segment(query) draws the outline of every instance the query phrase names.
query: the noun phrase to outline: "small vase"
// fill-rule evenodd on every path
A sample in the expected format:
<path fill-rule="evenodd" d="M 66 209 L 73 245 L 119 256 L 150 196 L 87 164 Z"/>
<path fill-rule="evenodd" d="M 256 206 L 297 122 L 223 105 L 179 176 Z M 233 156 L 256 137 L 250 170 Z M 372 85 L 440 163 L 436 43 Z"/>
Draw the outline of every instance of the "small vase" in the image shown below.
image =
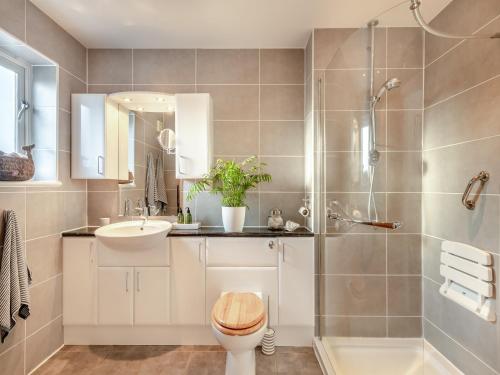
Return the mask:
<path fill-rule="evenodd" d="M 222 214 L 223 224 L 225 232 L 242 232 L 244 224 L 245 219 L 246 207 L 222 207 Z"/>

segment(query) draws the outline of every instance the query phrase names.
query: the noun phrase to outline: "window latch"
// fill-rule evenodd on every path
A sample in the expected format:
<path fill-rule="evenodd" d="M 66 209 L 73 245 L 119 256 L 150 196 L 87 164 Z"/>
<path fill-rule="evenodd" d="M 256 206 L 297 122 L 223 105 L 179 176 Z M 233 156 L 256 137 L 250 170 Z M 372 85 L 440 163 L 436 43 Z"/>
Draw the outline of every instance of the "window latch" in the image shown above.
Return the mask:
<path fill-rule="evenodd" d="M 18 112 L 17 117 L 18 121 L 20 120 L 26 110 L 30 108 L 30 106 L 28 102 L 24 100 L 22 100 L 21 103 L 20 108 Z"/>

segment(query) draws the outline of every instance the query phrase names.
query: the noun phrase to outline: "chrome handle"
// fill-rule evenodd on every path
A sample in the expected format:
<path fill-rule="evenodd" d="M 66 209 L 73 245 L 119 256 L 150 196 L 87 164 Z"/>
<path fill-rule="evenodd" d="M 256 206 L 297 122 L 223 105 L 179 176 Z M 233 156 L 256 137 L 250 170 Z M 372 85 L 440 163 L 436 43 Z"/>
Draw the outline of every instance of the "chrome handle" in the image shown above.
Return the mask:
<path fill-rule="evenodd" d="M 187 158 L 181 155 L 177 156 L 179 157 L 179 174 L 180 174 L 184 175 L 188 173 L 186 173 L 184 168 L 183 167 L 182 159 L 183 160 Z"/>
<path fill-rule="evenodd" d="M 98 174 L 103 175 L 104 175 L 104 157 L 99 155 L 97 158 L 98 165 L 97 166 L 97 170 Z M 102 166 L 101 163 L 101 159 L 102 161 Z"/>
<path fill-rule="evenodd" d="M 137 275 L 137 292 L 140 292 L 140 273 L 138 270 Z"/>
<path fill-rule="evenodd" d="M 481 192 L 485 184 L 489 179 L 490 176 L 488 172 L 482 170 L 478 175 L 474 176 L 468 183 L 462 197 L 462 202 L 465 207 L 470 210 L 474 210 L 478 199 Z M 479 180 L 480 185 L 472 199 L 468 199 L 471 193 L 474 186 Z"/>
<path fill-rule="evenodd" d="M 126 272 L 125 279 L 125 288 L 127 293 L 129 292 L 128 281 L 129 276 L 129 272 Z"/>

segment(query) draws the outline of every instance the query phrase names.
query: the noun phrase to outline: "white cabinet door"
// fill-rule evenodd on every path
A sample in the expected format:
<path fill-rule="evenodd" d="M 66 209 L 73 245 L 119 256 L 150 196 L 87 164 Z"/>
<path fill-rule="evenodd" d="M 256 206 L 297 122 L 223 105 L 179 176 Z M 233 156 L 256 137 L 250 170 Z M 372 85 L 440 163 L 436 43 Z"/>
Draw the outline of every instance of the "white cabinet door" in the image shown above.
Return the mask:
<path fill-rule="evenodd" d="M 63 238 L 63 325 L 93 325 L 97 323 L 97 276 L 95 239 L 86 237 L 88 238 Z"/>
<path fill-rule="evenodd" d="M 134 269 L 131 267 L 99 267 L 98 272 L 98 320 L 100 325 L 133 325 L 133 299 L 134 290 L 133 273 Z"/>
<path fill-rule="evenodd" d="M 170 287 L 170 272 L 168 267 L 137 267 L 133 269 L 135 273 L 134 278 L 135 283 L 134 287 L 135 291 L 134 306 L 134 323 L 137 325 L 164 325 L 169 323 Z"/>
<path fill-rule="evenodd" d="M 204 238 L 171 238 L 171 323 L 181 325 L 203 325 L 205 322 L 205 243 Z"/>
<path fill-rule="evenodd" d="M 278 325 L 278 271 L 276 267 L 207 267 L 207 279 L 206 298 L 207 308 L 206 322 L 210 325 L 210 316 L 212 308 L 222 292 L 226 291 L 249 292 L 261 292 L 267 309 L 269 299 L 269 313 L 271 325 Z"/>
<path fill-rule="evenodd" d="M 314 326 L 314 238 L 285 238 L 279 240 L 280 248 L 279 283 L 280 287 L 279 294 L 279 319 L 280 325 L 306 326 Z"/>
<path fill-rule="evenodd" d="M 207 266 L 227 266 L 234 267 L 243 266 L 254 267 L 277 266 L 278 262 L 278 243 L 276 238 L 219 238 L 213 237 L 207 239 Z"/>

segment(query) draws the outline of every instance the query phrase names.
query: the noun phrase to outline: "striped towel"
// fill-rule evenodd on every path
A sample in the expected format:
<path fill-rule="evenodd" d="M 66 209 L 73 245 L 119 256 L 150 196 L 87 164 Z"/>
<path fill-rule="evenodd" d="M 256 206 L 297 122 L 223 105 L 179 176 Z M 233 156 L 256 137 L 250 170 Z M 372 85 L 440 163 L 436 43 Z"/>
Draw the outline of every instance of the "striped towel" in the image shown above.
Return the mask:
<path fill-rule="evenodd" d="M 166 192 L 166 188 L 165 183 L 163 165 L 163 159 L 161 154 L 156 161 L 156 173 L 155 178 L 156 176 L 155 202 L 160 202 L 162 206 L 168 204 Z"/>
<path fill-rule="evenodd" d="M 156 177 L 154 161 L 154 157 L 152 153 L 147 153 L 146 170 L 146 179 L 145 188 L 146 206 L 155 205 L 155 197 L 157 196 L 156 187 L 157 189 L 156 182 Z"/>
<path fill-rule="evenodd" d="M 7 210 L 3 212 L 3 217 L 5 224 L 5 235 L 0 266 L 0 332 L 1 342 L 3 343 L 5 339 L 16 323 L 16 313 L 22 318 L 27 319 L 30 314 L 29 308 L 30 300 L 29 290 L 28 286 L 31 281 L 30 271 L 27 267 L 15 211 Z"/>

